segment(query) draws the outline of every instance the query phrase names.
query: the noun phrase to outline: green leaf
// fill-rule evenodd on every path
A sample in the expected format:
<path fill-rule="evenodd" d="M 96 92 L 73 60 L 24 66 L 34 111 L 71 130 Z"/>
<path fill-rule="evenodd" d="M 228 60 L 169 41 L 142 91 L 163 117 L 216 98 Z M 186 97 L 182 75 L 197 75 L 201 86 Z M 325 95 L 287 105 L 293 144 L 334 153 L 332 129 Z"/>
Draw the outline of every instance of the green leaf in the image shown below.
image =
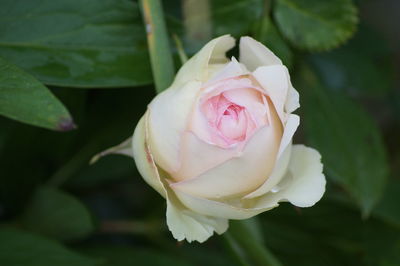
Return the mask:
<path fill-rule="evenodd" d="M 393 87 L 394 74 L 392 54 L 385 40 L 381 34 L 376 33 L 361 25 L 360 29 L 350 41 L 344 46 L 327 53 L 316 54 L 312 55 L 313 63 L 317 66 L 318 72 L 324 83 L 334 90 L 341 90 L 352 95 L 364 97 L 367 96 L 372 99 L 379 97 L 386 96 Z"/>
<path fill-rule="evenodd" d="M 263 0 L 238 0 L 234 1 L 228 0 L 211 0 L 212 24 L 213 22 L 214 34 L 215 36 L 219 36 L 225 34 L 231 34 L 236 37 L 248 34 L 256 20 L 260 18 L 263 4 Z"/>
<path fill-rule="evenodd" d="M 324 170 L 328 177 L 345 188 L 353 197 L 361 208 L 363 215 L 367 216 L 380 199 L 385 186 L 388 175 L 388 168 L 385 149 L 380 132 L 368 114 L 358 105 L 339 93 L 333 93 L 323 87 L 311 71 L 303 66 L 301 88 L 301 106 L 304 113 L 303 124 L 306 131 L 306 135 L 310 145 L 318 150 L 322 155 L 322 160 L 324 164 Z"/>
<path fill-rule="evenodd" d="M 58 99 L 42 84 L 33 77 L 15 66 L 0 58 L 0 114 L 13 119 L 26 123 L 50 129 L 64 131 L 70 130 L 75 127 L 72 119 L 68 111 Z"/>
<path fill-rule="evenodd" d="M 151 83 L 151 78 L 149 60 L 145 40 L 145 34 L 137 3 L 129 0 L 47 0 L 39 1 L 21 0 L 17 1 L 9 0 L 3 0 L 0 12 L 0 39 L 0 55 L 24 69 L 46 84 L 71 87 L 86 87 L 91 88 L 136 86 Z"/>
<path fill-rule="evenodd" d="M 66 193 L 56 189 L 48 187 L 39 187 L 34 194 L 30 203 L 24 212 L 21 218 L 21 222 L 25 228 L 30 230 L 47 236 L 65 240 L 86 237 L 93 229 L 93 223 L 89 213 L 85 206 L 72 196 Z"/>
<path fill-rule="evenodd" d="M 120 245 L 112 245 L 106 246 L 96 246 L 88 247 L 81 249 L 81 252 L 90 256 L 98 258 L 102 263 L 101 265 L 108 266 L 130 266 L 134 265 L 149 266 L 187 266 L 192 265 L 174 256 L 167 254 L 162 253 L 158 251 L 145 249 L 141 248 L 133 248 L 128 246 Z"/>
<path fill-rule="evenodd" d="M 296 47 L 313 51 L 328 50 L 336 47 L 348 40 L 355 32 L 358 20 L 357 14 L 357 10 L 351 0 L 333 0 L 329 1 L 311 0 L 277 0 L 274 10 L 274 17 L 280 30 L 289 41 Z"/>
<path fill-rule="evenodd" d="M 395 178 L 391 178 L 389 182 L 383 195 L 382 199 L 374 210 L 373 215 L 375 215 L 383 220 L 388 223 L 397 226 L 400 230 L 400 209 L 398 203 L 400 192 L 400 180 Z"/>
<path fill-rule="evenodd" d="M 0 265 L 17 266 L 72 266 L 93 266 L 97 264 L 93 259 L 86 257 L 67 249 L 59 243 L 34 234 L 10 228 L 0 228 Z"/>

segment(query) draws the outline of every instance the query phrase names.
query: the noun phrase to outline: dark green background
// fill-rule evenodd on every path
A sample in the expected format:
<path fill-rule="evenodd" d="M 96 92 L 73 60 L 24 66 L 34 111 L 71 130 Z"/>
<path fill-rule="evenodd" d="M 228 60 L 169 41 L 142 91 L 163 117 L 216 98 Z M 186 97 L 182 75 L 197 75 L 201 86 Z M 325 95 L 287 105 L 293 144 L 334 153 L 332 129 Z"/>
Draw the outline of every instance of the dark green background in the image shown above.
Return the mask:
<path fill-rule="evenodd" d="M 333 0 L 272 0 L 267 8 L 263 0 L 210 0 L 210 13 L 205 23 L 211 23 L 212 34 L 193 40 L 188 37 L 180 0 L 163 1 L 169 33 L 179 35 L 187 53 L 191 55 L 212 37 L 228 33 L 235 36 L 250 35 L 266 44 L 289 66 L 293 84 L 300 93 L 301 108 L 297 111 L 301 117 L 301 125 L 295 137 L 295 143 L 303 143 L 320 150 L 328 182 L 326 195 L 315 207 L 301 210 L 283 202 L 280 207 L 260 215 L 247 224 L 254 234 L 243 233 L 243 224 L 232 222 L 229 234 L 238 243 L 238 249 L 232 249 L 227 238 L 213 237 L 204 244 L 177 243 L 168 231 L 165 222 L 165 201 L 141 179 L 131 158 L 115 155 L 106 156 L 93 165 L 88 164 L 90 158 L 100 151 L 121 142 L 132 134 L 136 124 L 155 94 L 141 13 L 137 2 L 128 0 L 0 0 L 0 115 L 0 190 L 0 265 L 11 266 L 97 265 L 114 266 L 149 265 L 232 265 L 243 263 L 257 265 L 242 246 L 249 240 L 270 250 L 283 265 L 400 265 L 400 86 L 399 82 L 400 34 L 397 21 L 400 5 L 396 0 Z M 179 63 L 175 44 L 171 41 L 177 67 Z"/>

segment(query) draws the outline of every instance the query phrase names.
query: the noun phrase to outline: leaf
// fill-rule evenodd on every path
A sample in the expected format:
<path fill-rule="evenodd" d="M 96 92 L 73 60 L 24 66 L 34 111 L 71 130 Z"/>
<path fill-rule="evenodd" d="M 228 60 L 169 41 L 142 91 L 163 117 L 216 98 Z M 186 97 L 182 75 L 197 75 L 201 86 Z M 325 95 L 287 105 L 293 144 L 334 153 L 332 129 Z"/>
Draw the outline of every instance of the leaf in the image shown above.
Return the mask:
<path fill-rule="evenodd" d="M 24 227 L 30 230 L 47 236 L 65 240 L 85 237 L 86 236 L 93 231 L 93 223 L 90 215 L 85 206 L 72 196 L 66 193 L 51 187 L 39 187 L 34 194 L 30 203 L 22 215 L 21 222 Z"/>
<path fill-rule="evenodd" d="M 129 0 L 47 0 L 39 1 L 21 0 L 17 1 L 9 0 L 3 0 L 0 12 L 0 39 L 0 55 L 24 69 L 46 84 L 71 87 L 99 88 L 136 86 L 151 83 L 151 75 L 144 30 L 137 3 Z"/>
<path fill-rule="evenodd" d="M 88 247 L 81 249 L 82 253 L 98 258 L 103 262 L 101 265 L 108 266 L 130 266 L 134 265 L 149 266 L 187 266 L 192 265 L 174 256 L 167 254 L 162 253 L 158 251 L 140 248 L 133 248 L 128 246 L 120 245 L 110 245 L 106 246 L 105 245 L 101 246 L 94 246 Z"/>
<path fill-rule="evenodd" d="M 381 197 L 388 177 L 388 166 L 386 158 L 386 153 L 380 132 L 370 117 L 360 106 L 348 99 L 342 94 L 330 92 L 323 87 L 311 71 L 305 67 L 303 67 L 301 88 L 302 102 L 301 106 L 304 113 L 303 122 L 309 144 L 321 153 L 325 173 L 335 182 L 343 186 L 357 202 L 361 209 L 364 216 L 368 215 Z"/>
<path fill-rule="evenodd" d="M 16 266 L 20 265 L 27 266 L 72 266 L 70 265 L 79 266 L 93 266 L 97 264 L 93 259 L 86 257 L 67 249 L 59 243 L 34 234 L 10 228 L 0 228 L 0 264 L 3 265 Z"/>
<path fill-rule="evenodd" d="M 237 37 L 248 34 L 252 28 L 253 24 L 256 20 L 260 18 L 262 9 L 263 1 L 261 0 L 238 0 L 234 1 L 228 0 L 211 0 L 211 7 L 214 32 L 214 36 L 219 36 L 225 34 L 231 34 Z"/>
<path fill-rule="evenodd" d="M 311 208 L 295 208 L 289 204 L 282 204 L 277 208 L 260 216 L 265 239 L 268 240 L 268 244 L 274 253 L 278 255 L 284 265 L 308 266 L 313 265 L 335 266 L 340 265 L 379 265 L 377 261 L 389 254 L 391 249 L 394 255 L 396 240 L 400 240 L 400 231 L 372 217 L 367 220 L 362 220 L 357 209 L 350 205 L 339 202 L 325 196 L 321 201 Z M 328 186 L 328 193 L 336 193 L 336 191 L 329 191 L 333 188 Z M 364 262 L 372 259 L 376 261 Z"/>
<path fill-rule="evenodd" d="M 68 111 L 58 99 L 42 84 L 33 77 L 15 66 L 0 58 L 0 114 L 18 121 L 54 130 L 66 131 L 76 128 Z"/>
<path fill-rule="evenodd" d="M 335 48 L 349 39 L 355 32 L 358 20 L 357 14 L 357 10 L 351 0 L 333 0 L 329 1 L 311 0 L 277 0 L 273 14 L 279 28 L 285 37 L 296 47 L 313 51 L 329 50 Z"/>
<path fill-rule="evenodd" d="M 360 29 L 350 41 L 345 45 L 331 52 L 312 55 L 312 61 L 317 67 L 318 72 L 324 83 L 334 90 L 341 90 L 352 95 L 359 96 L 368 96 L 373 99 L 387 95 L 388 91 L 393 87 L 394 71 L 392 61 L 392 54 L 381 34 L 375 33 L 361 24 Z"/>
<path fill-rule="evenodd" d="M 373 214 L 385 221 L 396 226 L 400 229 L 400 209 L 398 203 L 400 192 L 400 180 L 398 179 L 392 178 L 389 182 L 383 195 L 382 199 L 374 210 Z"/>

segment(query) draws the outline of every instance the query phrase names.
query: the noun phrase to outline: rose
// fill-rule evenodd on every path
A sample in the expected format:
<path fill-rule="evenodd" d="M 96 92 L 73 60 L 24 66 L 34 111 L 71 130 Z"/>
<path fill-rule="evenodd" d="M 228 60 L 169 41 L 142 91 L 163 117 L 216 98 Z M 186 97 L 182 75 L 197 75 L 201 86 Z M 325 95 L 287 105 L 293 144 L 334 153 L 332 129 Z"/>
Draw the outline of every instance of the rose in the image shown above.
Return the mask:
<path fill-rule="evenodd" d="M 215 232 L 221 234 L 228 229 L 228 219 L 245 219 L 278 206 L 279 201 L 288 201 L 299 207 L 309 207 L 316 203 L 322 196 L 325 190 L 325 181 L 319 154 L 316 150 L 300 145 L 292 145 L 292 137 L 299 124 L 299 117 L 292 113 L 299 105 L 299 96 L 296 90 L 292 87 L 287 69 L 273 53 L 260 43 L 249 37 L 243 37 L 240 41 L 240 64 L 234 57 L 229 61 L 224 54 L 235 45 L 235 40 L 227 35 L 212 40 L 207 44 L 180 69 L 172 85 L 166 90 L 153 99 L 144 115 L 136 127 L 133 139 L 133 153 L 138 169 L 145 180 L 167 200 L 167 224 L 175 239 L 203 242 Z"/>

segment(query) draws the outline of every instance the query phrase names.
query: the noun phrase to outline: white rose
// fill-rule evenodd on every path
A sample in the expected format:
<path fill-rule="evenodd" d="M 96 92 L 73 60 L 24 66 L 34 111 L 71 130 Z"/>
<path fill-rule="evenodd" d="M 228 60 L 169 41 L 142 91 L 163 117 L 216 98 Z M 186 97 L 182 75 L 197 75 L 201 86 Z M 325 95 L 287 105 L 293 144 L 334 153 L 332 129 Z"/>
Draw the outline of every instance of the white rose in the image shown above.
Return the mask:
<path fill-rule="evenodd" d="M 287 201 L 299 207 L 308 207 L 320 200 L 325 190 L 325 181 L 320 160 L 320 155 L 316 150 L 300 145 L 292 145 L 292 138 L 299 124 L 299 117 L 291 112 L 299 107 L 299 94 L 291 85 L 288 70 L 270 50 L 250 37 L 243 37 L 240 41 L 240 60 L 226 58 L 226 52 L 235 45 L 235 40 L 226 34 L 209 42 L 181 68 L 170 88 L 159 94 L 149 105 L 147 111 L 138 124 L 133 137 L 133 154 L 138 168 L 145 181 L 161 194 L 167 200 L 167 224 L 174 237 L 178 240 L 198 241 L 203 242 L 215 232 L 221 234 L 228 229 L 228 219 L 245 219 L 278 206 L 280 201 Z"/>

